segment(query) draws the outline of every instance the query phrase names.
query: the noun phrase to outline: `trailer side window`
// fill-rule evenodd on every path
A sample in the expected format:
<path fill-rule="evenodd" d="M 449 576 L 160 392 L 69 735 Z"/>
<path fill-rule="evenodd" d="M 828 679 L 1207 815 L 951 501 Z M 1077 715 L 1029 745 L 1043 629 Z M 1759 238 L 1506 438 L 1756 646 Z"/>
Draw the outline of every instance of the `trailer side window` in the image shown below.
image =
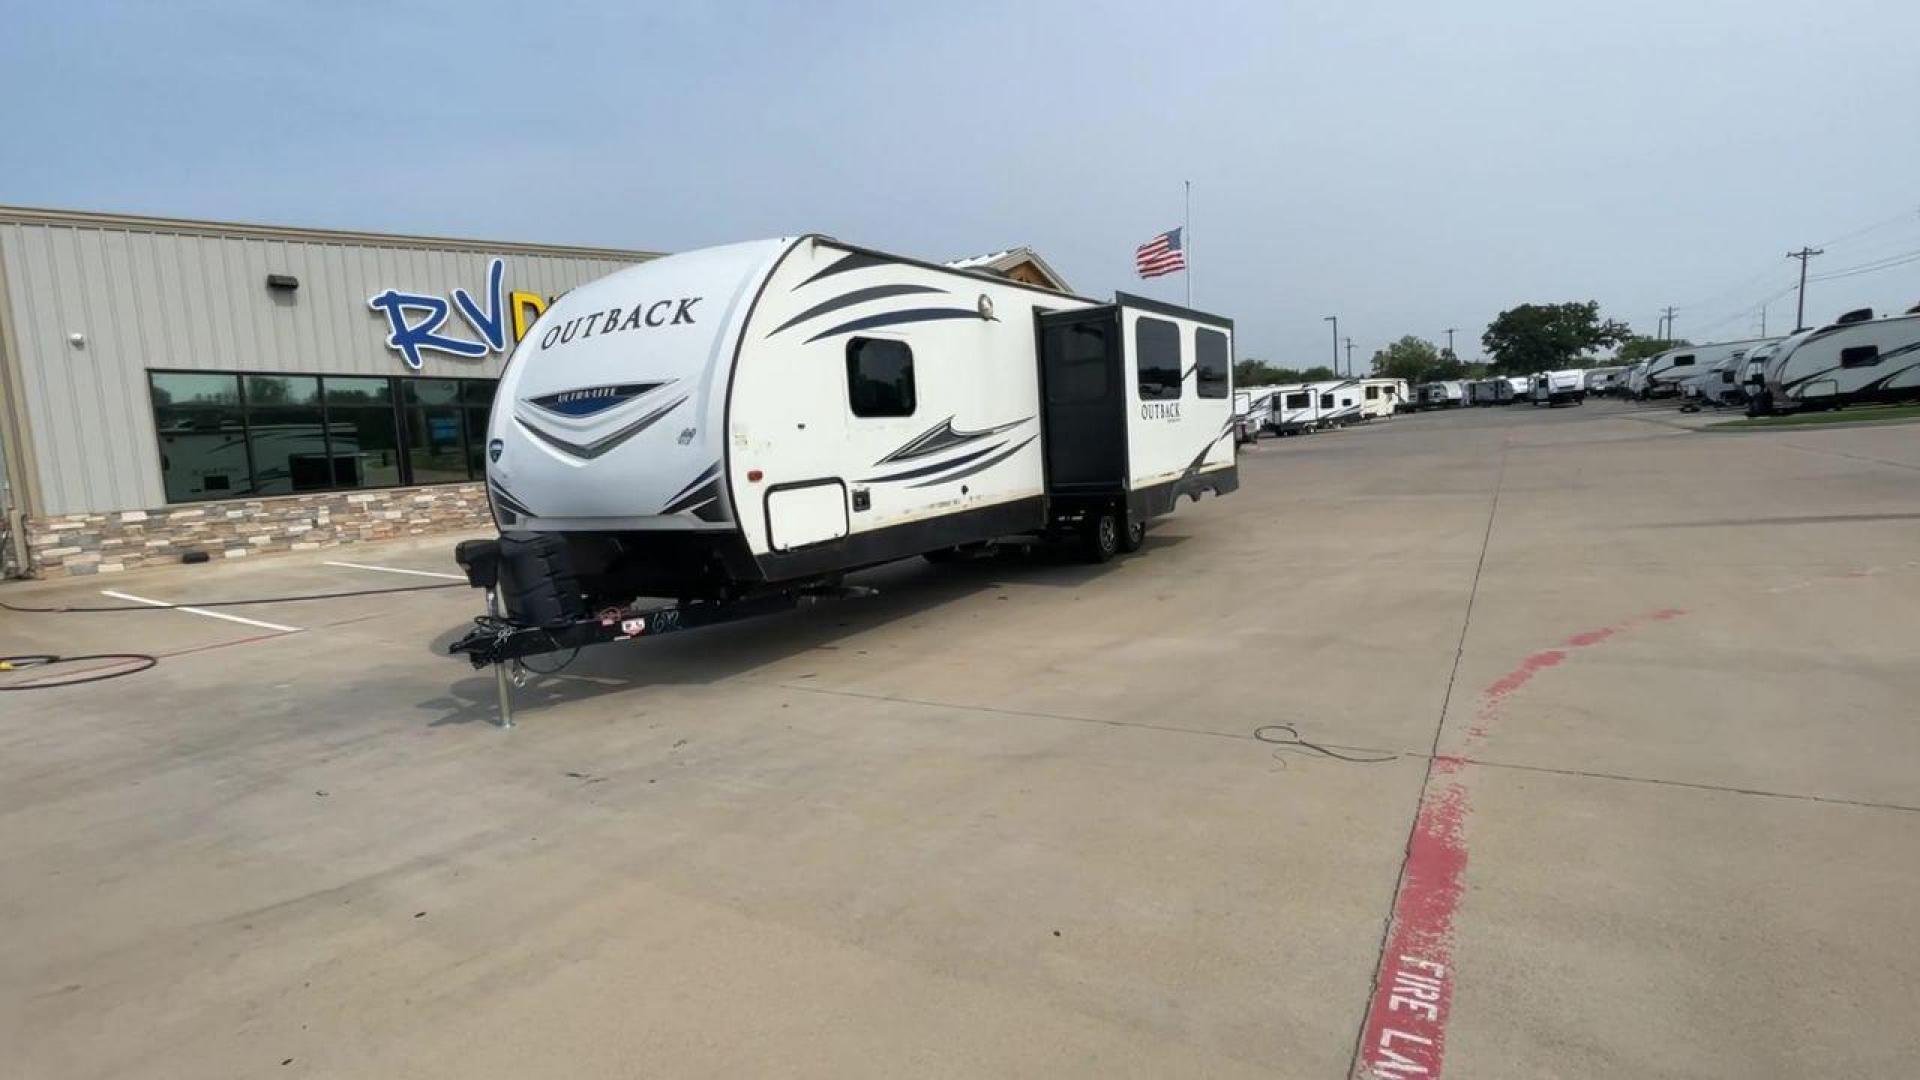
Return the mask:
<path fill-rule="evenodd" d="M 1320 395 L 1319 407 L 1323 409 L 1329 409 L 1334 407 L 1334 395 L 1331 393 L 1324 393 Z"/>
<path fill-rule="evenodd" d="M 1285 407 L 1289 409 L 1304 409 L 1309 407 L 1309 395 L 1304 392 L 1288 394 L 1285 399 Z"/>
<path fill-rule="evenodd" d="M 1364 388 L 1365 392 L 1365 398 L 1368 400 L 1376 400 L 1379 395 L 1379 387 L 1370 385 Z"/>
<path fill-rule="evenodd" d="M 1140 400 L 1179 399 L 1182 395 L 1182 376 L 1180 334 L 1177 326 L 1172 322 L 1142 317 L 1136 321 L 1134 337 L 1138 390 Z"/>
<path fill-rule="evenodd" d="M 1671 366 L 1678 367 L 1693 366 L 1696 359 L 1694 355 L 1687 355 L 1674 358 Z"/>
<path fill-rule="evenodd" d="M 1880 358 L 1878 345 L 1861 345 L 1842 349 L 1840 356 L 1842 368 L 1854 368 L 1878 365 Z"/>
<path fill-rule="evenodd" d="M 847 342 L 846 359 L 850 403 L 853 414 L 859 417 L 899 417 L 913 415 L 916 407 L 915 381 L 911 348 L 904 342 L 885 339 L 871 339 L 854 337 Z"/>
<path fill-rule="evenodd" d="M 1230 377 L 1229 347 L 1226 335 L 1216 330 L 1201 328 L 1196 331 L 1196 368 L 1198 396 L 1202 398 L 1223 398 L 1227 396 Z"/>

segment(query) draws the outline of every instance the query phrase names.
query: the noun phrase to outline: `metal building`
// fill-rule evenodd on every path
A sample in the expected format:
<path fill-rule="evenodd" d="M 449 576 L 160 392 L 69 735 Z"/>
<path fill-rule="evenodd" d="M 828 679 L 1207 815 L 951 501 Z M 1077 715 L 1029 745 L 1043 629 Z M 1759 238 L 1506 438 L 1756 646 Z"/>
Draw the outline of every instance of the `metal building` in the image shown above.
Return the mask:
<path fill-rule="evenodd" d="M 0 464 L 4 464 L 5 545 L 0 552 L 10 574 L 94 573 L 176 560 L 190 550 L 221 557 L 486 523 L 479 431 L 505 356 L 553 296 L 653 255 L 646 252 L 377 234 L 0 207 Z"/>

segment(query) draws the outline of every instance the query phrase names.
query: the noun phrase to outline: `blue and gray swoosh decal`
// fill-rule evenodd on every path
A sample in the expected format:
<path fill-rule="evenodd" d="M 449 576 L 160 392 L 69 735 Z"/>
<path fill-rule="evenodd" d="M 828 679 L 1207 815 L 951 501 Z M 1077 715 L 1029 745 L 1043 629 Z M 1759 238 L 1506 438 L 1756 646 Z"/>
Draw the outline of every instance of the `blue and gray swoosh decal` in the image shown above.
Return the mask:
<path fill-rule="evenodd" d="M 807 339 L 808 344 L 839 334 L 888 326 L 956 319 L 980 319 L 980 313 L 972 308 L 916 308 L 859 318 L 830 328 Z"/>
<path fill-rule="evenodd" d="M 892 261 L 882 257 L 865 253 L 855 252 L 844 256 L 833 263 L 812 275 L 794 287 L 795 291 L 826 277 L 861 269 L 878 266 L 891 265 Z"/>
<path fill-rule="evenodd" d="M 662 516 L 690 512 L 699 519 L 712 522 L 726 521 L 726 515 L 721 503 L 722 491 L 719 476 L 721 466 L 718 461 L 709 466 L 672 497 L 661 511 Z"/>
<path fill-rule="evenodd" d="M 586 460 L 595 459 L 614 449 L 649 427 L 687 401 L 688 397 L 684 395 L 672 402 L 648 412 L 636 420 L 601 438 L 585 443 L 574 442 L 542 429 L 517 414 L 513 418 L 524 429 L 539 439 L 572 456 Z"/>
<path fill-rule="evenodd" d="M 975 431 L 956 430 L 951 415 L 940 423 L 879 460 L 876 465 L 912 460 L 990 437 L 1012 429 L 1026 422 L 1030 417 Z"/>
<path fill-rule="evenodd" d="M 1038 436 L 1031 436 L 993 456 L 956 472 L 951 472 L 909 485 L 913 488 L 922 488 L 952 482 L 984 471 L 1004 461 L 1033 442 Z"/>
<path fill-rule="evenodd" d="M 766 337 L 771 337 L 818 316 L 870 301 L 897 296 L 929 293 L 944 294 L 947 290 L 931 286 L 901 283 L 896 283 L 857 289 L 822 302 L 794 317 L 768 333 Z"/>
<path fill-rule="evenodd" d="M 488 482 L 488 486 L 496 507 L 507 512 L 517 518 L 531 518 L 536 516 L 521 502 L 509 493 L 503 486 L 490 478 Z"/>

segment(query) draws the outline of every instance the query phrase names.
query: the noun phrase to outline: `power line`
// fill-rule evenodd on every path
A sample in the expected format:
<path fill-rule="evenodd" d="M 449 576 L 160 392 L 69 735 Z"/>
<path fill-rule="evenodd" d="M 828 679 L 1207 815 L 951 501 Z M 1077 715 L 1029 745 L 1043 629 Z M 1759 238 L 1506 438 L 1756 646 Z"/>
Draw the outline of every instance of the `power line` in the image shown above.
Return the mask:
<path fill-rule="evenodd" d="M 1809 280 L 1815 282 L 1826 281 L 1872 273 L 1893 268 L 1920 260 L 1920 249 L 1886 257 L 1863 264 L 1812 276 Z"/>

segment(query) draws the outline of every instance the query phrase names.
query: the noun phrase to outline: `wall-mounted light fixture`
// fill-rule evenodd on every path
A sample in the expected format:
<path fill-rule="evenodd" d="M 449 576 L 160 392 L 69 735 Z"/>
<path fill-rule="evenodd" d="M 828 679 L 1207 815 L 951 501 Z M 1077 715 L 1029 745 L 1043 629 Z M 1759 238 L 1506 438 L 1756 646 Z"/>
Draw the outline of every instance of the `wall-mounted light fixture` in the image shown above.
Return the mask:
<path fill-rule="evenodd" d="M 268 289 L 290 291 L 297 290 L 299 283 L 295 276 L 288 274 L 277 274 L 269 273 L 266 279 Z"/>

